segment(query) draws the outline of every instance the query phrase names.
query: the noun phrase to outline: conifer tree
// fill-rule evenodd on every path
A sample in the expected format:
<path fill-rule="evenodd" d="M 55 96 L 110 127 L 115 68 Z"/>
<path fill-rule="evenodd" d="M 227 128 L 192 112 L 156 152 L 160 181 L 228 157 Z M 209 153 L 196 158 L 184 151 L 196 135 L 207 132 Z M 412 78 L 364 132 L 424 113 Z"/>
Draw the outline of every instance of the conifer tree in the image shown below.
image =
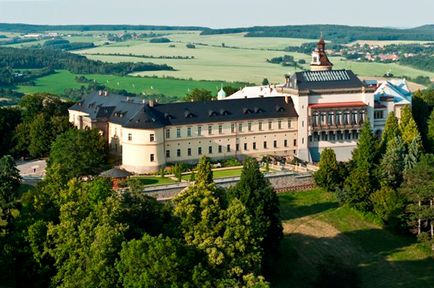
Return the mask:
<path fill-rule="evenodd" d="M 419 160 L 421 154 L 420 145 L 420 137 L 414 139 L 408 147 L 407 152 L 404 159 L 404 172 L 408 171 L 408 170 L 413 168 Z"/>
<path fill-rule="evenodd" d="M 429 118 L 427 122 L 428 129 L 427 133 L 427 137 L 430 150 L 432 153 L 434 150 L 434 109 L 431 113 Z"/>
<path fill-rule="evenodd" d="M 412 117 L 409 121 L 402 132 L 402 137 L 404 141 L 407 145 L 410 145 L 413 140 L 418 140 L 418 143 L 419 147 L 422 147 L 421 138 L 420 134 L 417 127 L 416 123 Z"/>
<path fill-rule="evenodd" d="M 319 165 L 319 170 L 314 174 L 314 178 L 317 185 L 326 189 L 329 191 L 334 191 L 337 187 L 339 183 L 338 164 L 336 159 L 336 155 L 333 149 L 329 148 L 325 148 L 321 153 Z"/>
<path fill-rule="evenodd" d="M 389 113 L 386 121 L 384 130 L 382 135 L 381 146 L 381 152 L 385 152 L 388 142 L 390 141 L 400 134 L 398 120 L 393 111 Z"/>
<path fill-rule="evenodd" d="M 356 148 L 353 152 L 353 160 L 356 166 L 356 167 L 371 170 L 376 162 L 377 160 L 377 147 L 378 145 L 377 140 L 371 129 L 369 121 L 365 121 L 360 132 L 359 140 Z"/>
<path fill-rule="evenodd" d="M 399 123 L 399 128 L 402 135 L 404 130 L 406 126 L 409 124 L 411 118 L 412 120 L 412 113 L 411 108 L 408 104 L 401 109 L 401 117 Z"/>
<path fill-rule="evenodd" d="M 353 158 L 354 166 L 350 173 L 349 177 L 346 178 L 344 185 L 343 192 L 341 193 L 340 200 L 362 211 L 369 211 L 372 207 L 370 200 L 370 196 L 377 186 L 375 171 L 377 159 L 377 141 L 370 127 L 369 121 L 365 121 L 361 130 L 359 140 L 356 148 L 353 152 Z"/>
<path fill-rule="evenodd" d="M 246 207 L 248 211 L 253 218 L 254 228 L 258 237 L 265 237 L 262 246 L 265 251 L 273 251 L 278 245 L 282 236 L 282 227 L 279 215 L 279 201 L 275 192 L 269 181 L 264 176 L 260 171 L 258 162 L 254 158 L 249 158 L 244 161 L 243 169 L 240 180 L 234 188 L 230 191 L 231 197 L 239 199 Z"/>
<path fill-rule="evenodd" d="M 399 187 L 402 181 L 402 177 L 404 168 L 405 146 L 403 142 L 399 136 L 389 141 L 387 145 L 387 149 L 385 154 L 381 161 L 380 166 L 380 171 L 381 177 L 380 182 L 383 187 L 390 187 L 395 189 Z"/>

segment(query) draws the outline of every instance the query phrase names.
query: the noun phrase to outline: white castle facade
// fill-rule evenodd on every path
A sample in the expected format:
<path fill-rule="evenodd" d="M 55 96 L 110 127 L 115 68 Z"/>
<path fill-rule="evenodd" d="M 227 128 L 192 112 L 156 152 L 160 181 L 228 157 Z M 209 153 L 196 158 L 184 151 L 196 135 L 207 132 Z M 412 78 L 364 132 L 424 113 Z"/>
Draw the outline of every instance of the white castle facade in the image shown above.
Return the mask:
<path fill-rule="evenodd" d="M 203 154 L 214 159 L 274 156 L 291 158 L 295 157 L 307 162 L 317 162 L 323 149 L 329 147 L 335 150 L 338 160 L 343 161 L 350 159 L 352 150 L 356 147 L 362 123 L 368 119 L 375 134 L 380 136 L 383 131 L 387 114 L 393 110 L 399 119 L 402 107 L 411 104 L 412 96 L 404 80 L 376 81 L 361 81 L 351 70 L 333 70 L 325 51 L 325 41 L 321 39 L 316 50 L 312 54 L 311 71 L 298 72 L 288 77 L 282 85 L 247 87 L 227 97 L 222 89 L 218 94 L 218 100 L 203 102 L 184 102 L 165 104 L 159 104 L 152 101 L 146 103 L 123 96 L 103 92 L 90 94 L 69 109 L 70 122 L 80 129 L 95 128 L 106 138 L 112 153 L 122 157 L 122 168 L 135 173 L 144 173 L 153 172 L 170 163 L 181 162 L 196 162 Z"/>

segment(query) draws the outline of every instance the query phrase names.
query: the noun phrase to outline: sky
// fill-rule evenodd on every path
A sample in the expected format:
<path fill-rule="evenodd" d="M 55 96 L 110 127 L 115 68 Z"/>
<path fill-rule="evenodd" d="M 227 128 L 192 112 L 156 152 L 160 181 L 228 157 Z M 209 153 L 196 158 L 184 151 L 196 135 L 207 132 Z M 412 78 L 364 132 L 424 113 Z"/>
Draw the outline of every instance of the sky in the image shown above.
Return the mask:
<path fill-rule="evenodd" d="M 204 0 L 0 0 L 0 23 L 58 24 L 133 24 L 187 26 L 203 26 L 215 28 L 232 27 L 242 27 L 260 25 L 333 24 L 392 27 L 414 27 L 429 24 L 434 24 L 434 0 L 325 0 L 218 0 L 214 1 Z"/>

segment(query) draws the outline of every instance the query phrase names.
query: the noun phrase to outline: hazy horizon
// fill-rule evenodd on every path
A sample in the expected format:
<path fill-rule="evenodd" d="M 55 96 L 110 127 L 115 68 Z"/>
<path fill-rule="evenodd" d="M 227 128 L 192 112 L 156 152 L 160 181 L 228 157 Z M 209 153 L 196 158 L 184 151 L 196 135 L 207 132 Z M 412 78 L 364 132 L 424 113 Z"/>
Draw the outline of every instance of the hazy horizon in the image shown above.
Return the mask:
<path fill-rule="evenodd" d="M 351 1 L 331 0 L 327 3 L 320 1 L 290 3 L 286 0 L 258 0 L 246 1 L 221 0 L 217 2 L 211 2 L 196 0 L 187 0 L 176 2 L 167 0 L 151 1 L 129 0 L 117 1 L 109 0 L 0 0 L 0 22 L 7 23 L 41 24 L 54 25 L 118 24 L 145 25 L 190 26 L 201 26 L 215 28 L 259 26 L 329 24 L 357 26 L 407 28 L 420 26 L 434 23 L 434 18 L 431 13 L 434 9 L 434 0 L 413 0 L 410 11 L 406 1 L 397 0 L 390 4 L 374 0 L 366 0 L 356 7 Z"/>

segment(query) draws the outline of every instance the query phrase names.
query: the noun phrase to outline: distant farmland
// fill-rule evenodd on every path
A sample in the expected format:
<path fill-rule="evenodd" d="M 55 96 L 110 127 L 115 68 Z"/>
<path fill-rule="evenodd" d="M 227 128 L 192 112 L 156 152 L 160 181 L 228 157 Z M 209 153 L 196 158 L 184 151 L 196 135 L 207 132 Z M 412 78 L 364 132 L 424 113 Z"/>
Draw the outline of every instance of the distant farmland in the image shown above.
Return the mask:
<path fill-rule="evenodd" d="M 230 85 L 236 87 L 240 87 L 240 83 L 232 83 L 217 81 L 204 81 L 186 80 L 143 77 L 138 77 L 128 76 L 126 77 L 110 75 L 84 75 L 87 79 L 94 80 L 110 88 L 119 90 L 123 89 L 136 94 L 163 94 L 169 96 L 174 96 L 180 98 L 184 97 L 189 90 L 196 88 L 201 88 L 211 90 L 215 95 L 222 85 Z M 78 83 L 75 79 L 76 75 L 67 71 L 61 70 L 54 74 L 37 79 L 34 86 L 20 86 L 18 91 L 25 93 L 45 92 L 62 95 L 65 89 L 79 88 L 86 83 Z"/>

